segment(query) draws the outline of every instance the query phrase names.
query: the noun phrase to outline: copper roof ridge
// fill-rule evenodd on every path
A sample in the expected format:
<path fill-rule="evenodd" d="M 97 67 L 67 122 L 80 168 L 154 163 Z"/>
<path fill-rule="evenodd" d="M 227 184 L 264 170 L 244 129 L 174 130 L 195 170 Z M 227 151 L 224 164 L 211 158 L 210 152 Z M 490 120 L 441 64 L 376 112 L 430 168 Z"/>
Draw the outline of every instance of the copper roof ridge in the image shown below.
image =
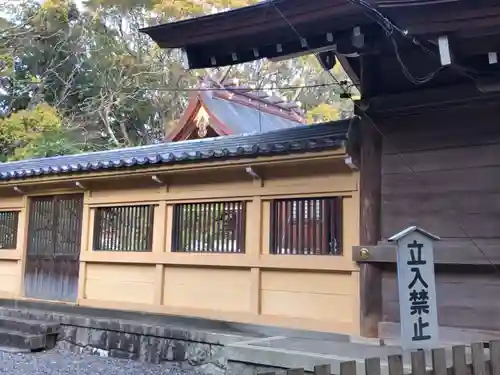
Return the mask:
<path fill-rule="evenodd" d="M 282 97 L 276 97 L 283 100 L 280 102 L 274 102 L 270 100 L 271 96 L 263 96 L 259 94 L 259 92 L 250 87 L 224 84 L 209 77 L 206 77 L 201 80 L 202 87 L 206 83 L 214 85 L 216 87 L 206 87 L 207 91 L 211 91 L 210 88 L 214 89 L 212 92 L 216 94 L 217 97 L 234 102 L 239 102 L 234 100 L 234 96 L 241 97 L 242 100 L 251 99 L 246 104 L 261 111 L 261 106 L 256 104 L 257 102 L 264 104 L 267 108 L 270 107 L 279 110 L 281 115 L 285 115 L 286 118 L 290 118 L 296 121 L 305 121 L 305 117 L 303 112 L 298 105 L 293 101 L 288 101 Z M 255 95 L 252 93 L 258 93 Z"/>

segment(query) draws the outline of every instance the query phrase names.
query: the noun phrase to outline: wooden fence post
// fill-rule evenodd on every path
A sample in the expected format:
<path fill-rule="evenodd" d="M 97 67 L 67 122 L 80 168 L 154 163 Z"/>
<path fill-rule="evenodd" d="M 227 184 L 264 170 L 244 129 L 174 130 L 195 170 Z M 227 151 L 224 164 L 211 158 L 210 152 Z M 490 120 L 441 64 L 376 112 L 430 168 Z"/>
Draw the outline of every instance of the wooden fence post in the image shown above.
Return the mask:
<path fill-rule="evenodd" d="M 493 375 L 500 375 L 500 340 L 496 341 L 492 341 L 490 344 L 490 367 L 491 369 L 490 374 Z"/>
<path fill-rule="evenodd" d="M 486 358 L 485 351 L 485 345 L 481 342 L 471 344 L 471 363 L 467 363 L 466 350 L 466 345 L 456 345 L 451 348 L 451 367 L 447 367 L 446 352 L 444 348 L 431 349 L 432 365 L 432 370 L 427 369 L 425 351 L 422 350 L 411 352 L 411 372 L 405 371 L 409 375 L 446 375 L 450 374 L 457 375 L 500 375 L 500 340 L 489 342 L 489 359 Z M 364 360 L 365 366 L 365 374 L 357 374 L 357 361 L 353 361 L 340 362 L 340 369 L 339 373 L 333 375 L 381 375 L 381 358 L 369 358 Z M 388 356 L 387 360 L 388 368 L 388 375 L 405 375 L 402 355 L 398 354 Z M 314 367 L 314 375 L 331 375 L 331 366 L 327 364 L 325 365 L 318 365 Z M 286 371 L 286 375 L 304 375 L 306 371 L 303 369 L 291 369 Z M 266 372 L 258 375 L 278 375 L 280 372 Z"/>
<path fill-rule="evenodd" d="M 476 375 L 486 375 L 486 367 L 484 353 L 484 344 L 482 343 L 473 343 L 471 346 L 473 374 Z"/>
<path fill-rule="evenodd" d="M 453 367 L 454 375 L 468 375 L 468 373 L 466 361 L 466 353 L 464 344 L 459 346 L 453 346 L 452 349 L 452 355 Z"/>
<path fill-rule="evenodd" d="M 331 366 L 328 364 L 324 365 L 316 365 L 314 368 L 314 375 L 331 375 Z"/>
<path fill-rule="evenodd" d="M 356 361 L 346 361 L 348 362 L 344 362 L 340 363 L 340 375 L 356 375 Z"/>
<path fill-rule="evenodd" d="M 400 355 L 390 355 L 388 358 L 388 365 L 389 375 L 401 375 L 404 373 L 403 368 L 403 363 L 402 356 Z"/>
<path fill-rule="evenodd" d="M 368 375 L 381 375 L 381 362 L 380 358 L 369 358 L 365 360 L 365 374 Z"/>
<path fill-rule="evenodd" d="M 426 365 L 425 352 L 422 350 L 418 350 L 420 351 L 415 351 L 411 353 L 411 361 L 412 375 L 426 375 Z"/>
<path fill-rule="evenodd" d="M 441 349 L 436 349 L 432 350 L 432 364 L 434 372 L 434 375 L 447 375 L 446 353 L 445 349 L 443 348 L 439 348 Z"/>

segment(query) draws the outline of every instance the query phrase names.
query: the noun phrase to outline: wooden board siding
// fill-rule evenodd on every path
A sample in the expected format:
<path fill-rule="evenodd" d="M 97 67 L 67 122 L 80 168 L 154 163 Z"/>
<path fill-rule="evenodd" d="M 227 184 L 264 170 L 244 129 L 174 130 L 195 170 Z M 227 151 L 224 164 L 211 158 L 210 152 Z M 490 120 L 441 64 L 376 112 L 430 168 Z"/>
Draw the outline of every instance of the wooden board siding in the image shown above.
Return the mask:
<path fill-rule="evenodd" d="M 2 260 L 0 263 L 0 296 L 3 298 L 11 298 L 17 294 L 17 287 L 18 281 L 20 277 L 20 270 L 18 266 L 18 261 L 14 260 Z"/>
<path fill-rule="evenodd" d="M 286 167 L 262 169 L 263 182 L 253 181 L 242 171 L 178 175 L 170 178 L 167 186 L 145 189 L 119 189 L 120 182 L 106 186 L 105 191 L 96 187 L 90 192 L 85 202 L 92 212 L 99 206 L 129 204 L 148 201 L 162 208 L 162 213 L 155 213 L 155 231 L 152 252 L 113 252 L 82 250 L 81 262 L 85 264 L 86 272 L 78 303 L 86 306 L 183 315 L 258 324 L 264 324 L 332 332 L 359 333 L 359 280 L 357 267 L 352 261 L 351 247 L 359 242 L 359 220 L 358 173 L 352 171 L 342 162 L 334 162 L 327 165 L 310 163 L 298 171 Z M 342 196 L 343 227 L 342 225 L 343 255 L 270 255 L 270 209 L 273 199 L 334 197 Z M 246 201 L 246 220 L 245 253 L 188 253 L 172 251 L 172 226 L 174 205 L 180 203 L 195 203 L 228 200 Z M 332 310 L 330 306 L 344 306 Z"/>
<path fill-rule="evenodd" d="M 270 270 L 262 272 L 261 281 L 262 305 L 262 314 L 279 317 L 281 316 L 306 320 L 313 320 L 329 322 L 337 322 L 351 326 L 357 322 L 357 316 L 352 313 L 355 309 L 357 296 L 352 293 L 357 286 L 356 280 L 349 274 L 330 272 L 326 273 L 308 272 L 287 272 Z M 332 309 L 333 306 L 342 306 L 342 309 Z M 291 310 L 289 306 L 295 306 Z"/>
<path fill-rule="evenodd" d="M 384 142 L 382 168 L 382 238 L 386 239 L 391 235 L 408 226 L 416 224 L 442 237 L 444 241 L 464 242 L 464 246 L 473 246 L 469 238 L 497 240 L 500 246 L 500 201 L 496 198 L 500 197 L 500 127 L 496 118 L 500 117 L 500 110 L 490 111 L 487 116 L 483 111 L 469 109 L 456 112 L 452 118 L 450 113 L 434 113 L 431 118 L 426 118 L 422 115 L 403 119 L 399 125 L 393 123 L 384 127 L 387 138 Z M 473 122 L 471 112 L 475 115 Z"/>
<path fill-rule="evenodd" d="M 444 270 L 438 270 L 436 277 L 436 288 L 439 319 L 440 325 L 444 326 L 477 329 L 482 330 L 500 330 L 500 300 L 491 296 L 497 296 L 500 289 L 500 276 L 491 269 L 481 267 L 474 272 L 454 269 Z M 383 321 L 394 322 L 399 322 L 399 312 L 398 295 L 395 270 L 391 269 L 384 272 L 382 281 L 383 295 Z"/>
<path fill-rule="evenodd" d="M 483 264 L 491 260 L 498 264 L 500 258 L 500 132 L 500 108 L 468 107 L 446 111 L 409 116 L 399 119 L 386 120 L 382 127 L 385 134 L 382 162 L 382 205 L 381 212 L 382 240 L 411 225 L 417 225 L 440 236 L 442 241 L 436 244 L 435 251 L 445 251 L 455 258 L 454 263 L 473 264 L 482 259 Z M 450 265 L 438 268 L 437 283 L 439 318 L 441 325 L 500 330 L 500 305 L 490 299 L 500 291 L 500 274 L 496 273 L 492 266 L 469 266 Z M 392 270 L 385 270 L 383 277 L 383 320 L 398 321 L 398 314 L 395 274 Z M 488 259 L 477 248 L 474 242 L 480 247 Z"/>
<path fill-rule="evenodd" d="M 110 266 L 106 264 L 91 263 L 87 266 L 85 282 L 85 298 L 122 303 L 137 303 L 150 304 L 154 303 L 154 292 L 155 270 L 154 265 L 134 265 L 122 264 Z"/>
<path fill-rule="evenodd" d="M 92 307 L 179 315 L 240 322 L 355 334 L 359 334 L 359 271 L 352 259 L 352 246 L 359 244 L 359 173 L 350 169 L 344 162 L 344 156 L 319 159 L 309 156 L 292 163 L 271 163 L 254 167 L 263 180 L 254 180 L 242 166 L 159 174 L 161 184 L 152 179 L 150 175 L 114 176 L 104 180 L 85 180 L 85 189 L 79 189 L 70 184 L 71 188 L 47 189 L 41 184 L 26 187 L 30 192 L 17 200 L 5 199 L 5 207 L 20 210 L 18 249 L 0 251 L 0 276 L 9 289 L 0 289 L 0 296 L 18 299 L 26 298 L 22 285 L 25 266 L 27 216 L 30 197 L 80 192 L 84 193 L 77 304 Z M 271 203 L 276 199 L 317 198 L 321 197 L 341 197 L 343 222 L 342 231 L 343 255 L 274 255 L 270 253 Z M 177 204 L 245 201 L 245 253 L 183 252 L 173 250 L 174 212 Z M 152 244 L 148 251 L 127 251 L 123 248 L 101 249 L 94 250 L 93 242 L 97 210 L 101 208 L 141 205 L 154 205 L 154 227 Z M 0 211 L 2 207 L 2 194 L 8 189 L 0 187 Z"/>

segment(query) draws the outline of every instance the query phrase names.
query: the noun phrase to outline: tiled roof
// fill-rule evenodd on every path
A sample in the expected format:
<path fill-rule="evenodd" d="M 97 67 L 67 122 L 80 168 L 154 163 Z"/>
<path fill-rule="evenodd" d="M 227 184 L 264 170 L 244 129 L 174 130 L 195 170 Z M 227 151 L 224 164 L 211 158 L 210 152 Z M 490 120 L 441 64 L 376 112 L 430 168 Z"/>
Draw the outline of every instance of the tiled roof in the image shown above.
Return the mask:
<path fill-rule="evenodd" d="M 304 112 L 297 103 L 275 95 L 271 95 L 263 90 L 256 90 L 253 88 L 244 84 L 240 84 L 238 79 L 232 79 L 219 84 L 212 82 L 211 86 L 216 88 L 221 86 L 225 88 L 225 91 L 215 91 L 216 94 L 227 94 L 224 96 L 242 99 L 251 105 L 260 109 L 271 108 L 279 110 L 282 116 L 291 118 L 297 121 L 304 122 Z"/>
<path fill-rule="evenodd" d="M 250 158 L 291 153 L 310 152 L 315 152 L 343 147 L 348 136 L 351 120 L 343 120 L 334 122 L 278 130 L 265 133 L 256 133 L 177 142 L 170 142 L 145 146 L 110 150 L 106 151 L 26 160 L 0 164 L 0 180 L 12 180 L 44 175 L 58 175 L 72 173 L 92 172 L 113 169 L 139 167 L 139 166 L 176 164 L 188 162 L 203 162 L 224 159 Z"/>
<path fill-rule="evenodd" d="M 267 132 L 275 130 L 305 125 L 306 120 L 303 111 L 298 104 L 277 96 L 271 96 L 267 93 L 244 85 L 239 85 L 236 80 L 220 83 L 208 77 L 202 77 L 199 88 L 191 97 L 187 109 L 174 127 L 170 129 L 165 138 L 170 141 L 178 141 L 190 136 L 197 119 L 197 112 L 203 108 L 209 116 L 209 126 L 219 135 L 234 135 L 255 132 Z"/>
<path fill-rule="evenodd" d="M 258 108 L 258 105 L 246 105 L 232 100 L 228 100 L 217 95 L 211 95 L 207 92 L 201 92 L 200 97 L 210 113 L 231 130 L 235 134 L 241 134 L 256 131 L 263 132 L 299 126 L 305 125 L 289 116 L 286 117 L 270 113 Z"/>

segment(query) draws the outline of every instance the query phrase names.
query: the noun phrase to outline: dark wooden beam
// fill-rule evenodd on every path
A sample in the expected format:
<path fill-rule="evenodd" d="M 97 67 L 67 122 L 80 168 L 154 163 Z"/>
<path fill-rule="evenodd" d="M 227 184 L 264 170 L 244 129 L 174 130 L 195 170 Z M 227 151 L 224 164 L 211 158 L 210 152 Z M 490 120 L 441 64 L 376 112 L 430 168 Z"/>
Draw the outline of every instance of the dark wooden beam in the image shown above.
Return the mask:
<path fill-rule="evenodd" d="M 497 1 L 493 0 L 477 0 L 473 1 L 459 1 L 437 4 L 430 6 L 404 6 L 390 7 L 386 6 L 381 8 L 381 12 L 396 24 L 408 31 L 409 35 L 421 37 L 422 36 L 452 34 L 466 30 L 480 29 L 499 25 L 500 19 L 500 8 Z"/>
<path fill-rule="evenodd" d="M 465 84 L 461 85 L 453 85 L 437 88 L 416 90 L 411 92 L 389 95 L 377 96 L 359 102 L 373 114 L 385 117 L 398 116 L 411 114 L 429 110 L 442 110 L 452 106 L 464 104 L 469 105 L 479 101 L 491 101 L 500 99 L 500 92 L 481 92 L 477 87 L 472 84 Z"/>
<path fill-rule="evenodd" d="M 359 74 L 353 64 L 349 58 L 344 55 L 338 54 L 336 55 L 337 59 L 346 73 L 349 77 L 354 85 L 359 91 L 360 89 L 360 79 Z"/>
<path fill-rule="evenodd" d="M 372 55 L 364 55 L 359 58 L 360 60 L 360 88 L 359 88 L 362 98 L 370 98 L 376 95 L 379 88 L 378 81 L 379 70 L 378 69 L 379 65 L 379 61 L 378 56 Z"/>
<path fill-rule="evenodd" d="M 360 185 L 360 245 L 376 245 L 380 239 L 381 229 L 380 219 L 381 215 L 381 136 L 370 121 L 362 119 L 361 126 L 361 161 L 360 174 L 361 178 Z M 378 337 L 378 325 L 382 318 L 382 270 L 376 265 L 363 262 L 360 266 L 360 294 L 361 310 L 360 317 L 361 335 L 369 337 Z"/>
<path fill-rule="evenodd" d="M 483 266 L 500 265 L 500 254 L 497 250 L 500 244 L 500 240 L 476 240 L 473 242 L 467 239 L 455 239 L 448 241 L 439 241 L 434 244 L 434 263 L 440 265 L 458 265 Z M 396 247 L 388 242 L 374 246 L 361 246 L 353 247 L 353 260 L 360 263 L 379 264 L 396 263 Z"/>

